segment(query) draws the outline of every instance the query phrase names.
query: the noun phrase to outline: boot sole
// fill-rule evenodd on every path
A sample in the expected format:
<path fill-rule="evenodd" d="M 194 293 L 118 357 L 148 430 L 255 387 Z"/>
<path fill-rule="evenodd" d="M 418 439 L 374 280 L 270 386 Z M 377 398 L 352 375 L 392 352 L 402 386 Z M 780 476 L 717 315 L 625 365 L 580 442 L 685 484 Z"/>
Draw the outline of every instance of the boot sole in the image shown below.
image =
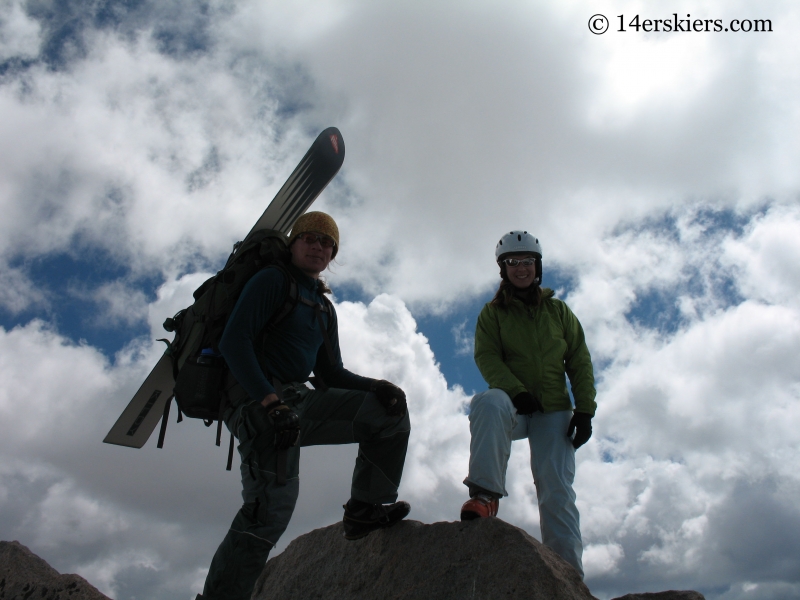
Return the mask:
<path fill-rule="evenodd" d="M 468 521 L 475 520 L 481 518 L 481 517 L 482 516 L 477 513 L 469 511 L 465 511 L 467 512 L 461 512 L 460 519 L 461 517 L 461 521 Z"/>
<path fill-rule="evenodd" d="M 405 506 L 399 506 L 393 511 L 394 515 L 389 515 L 389 520 L 384 523 L 377 522 L 371 523 L 355 523 L 351 526 L 352 528 L 348 533 L 347 528 L 347 523 L 345 526 L 344 538 L 351 541 L 360 539 L 379 529 L 385 529 L 393 526 L 405 518 L 410 512 L 410 505 L 404 502 Z M 349 520 L 352 524 L 352 520 L 345 518 L 345 523 Z"/>

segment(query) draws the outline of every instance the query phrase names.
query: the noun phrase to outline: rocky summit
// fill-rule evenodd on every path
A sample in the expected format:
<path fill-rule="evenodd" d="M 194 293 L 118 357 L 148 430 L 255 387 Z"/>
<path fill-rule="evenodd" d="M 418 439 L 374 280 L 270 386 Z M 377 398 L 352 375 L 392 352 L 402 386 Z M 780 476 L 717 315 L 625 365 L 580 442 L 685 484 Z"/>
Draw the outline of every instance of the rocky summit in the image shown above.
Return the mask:
<path fill-rule="evenodd" d="M 350 600 L 448 600 L 452 599 L 491 600 L 596 600 L 573 568 L 553 552 L 522 530 L 496 518 L 465 522 L 443 522 L 428 525 L 409 520 L 356 541 L 344 540 L 341 522 L 296 538 L 284 552 L 268 561 L 255 587 L 253 600 Z M 110 600 L 78 575 L 61 575 L 44 561 L 18 542 L 0 542 L 0 600 Z M 614 600 L 704 600 L 703 595 L 693 591 L 668 591 L 655 593 L 630 594 Z"/>
<path fill-rule="evenodd" d="M 389 529 L 377 531 L 358 541 L 344 540 L 341 523 L 313 531 L 294 540 L 283 553 L 269 560 L 255 587 L 253 600 L 309 600 L 317 598 L 407 600 L 503 599 L 590 600 L 594 598 L 575 570 L 557 555 L 525 532 L 499 519 L 492 518 L 465 522 L 443 522 L 427 525 L 411 520 L 401 522 Z"/>
<path fill-rule="evenodd" d="M 17 541 L 8 542 L 0 540 L 0 600 L 34 599 L 39 600 L 110 600 L 80 576 L 73 574 L 60 574 L 46 562 Z"/>
<path fill-rule="evenodd" d="M 524 531 L 497 518 L 462 522 L 441 522 L 428 525 L 411 520 L 403 521 L 389 529 L 377 531 L 358 541 L 345 541 L 341 523 L 316 530 L 295 539 L 283 553 L 269 560 L 255 587 L 253 600 L 310 600 L 334 598 L 338 600 L 463 600 L 581 600 L 595 599 L 575 570 L 564 560 Z M 693 591 L 669 591 L 656 593 L 628 594 L 623 600 L 704 600 L 703 595 Z"/>

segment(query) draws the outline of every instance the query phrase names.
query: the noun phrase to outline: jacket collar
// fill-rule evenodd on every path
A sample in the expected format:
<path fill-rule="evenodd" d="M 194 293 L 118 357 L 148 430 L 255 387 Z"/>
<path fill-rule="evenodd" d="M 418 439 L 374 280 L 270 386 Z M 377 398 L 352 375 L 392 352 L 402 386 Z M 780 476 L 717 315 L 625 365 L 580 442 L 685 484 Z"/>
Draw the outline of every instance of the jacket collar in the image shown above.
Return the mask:
<path fill-rule="evenodd" d="M 542 290 L 542 301 L 547 300 L 554 297 L 554 292 L 552 289 L 543 287 Z M 527 305 L 515 295 L 512 295 L 511 303 L 520 307 L 527 307 Z"/>

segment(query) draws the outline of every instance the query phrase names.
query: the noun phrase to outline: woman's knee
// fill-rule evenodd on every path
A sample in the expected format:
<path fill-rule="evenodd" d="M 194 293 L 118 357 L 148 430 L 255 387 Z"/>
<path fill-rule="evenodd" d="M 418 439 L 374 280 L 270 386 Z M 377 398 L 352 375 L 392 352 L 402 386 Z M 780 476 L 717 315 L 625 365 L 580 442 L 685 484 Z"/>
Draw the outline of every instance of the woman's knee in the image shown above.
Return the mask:
<path fill-rule="evenodd" d="M 474 414 L 476 415 L 486 411 L 506 413 L 510 415 L 513 411 L 513 405 L 510 398 L 507 393 L 499 389 L 490 389 L 474 396 L 471 402 L 470 409 L 470 418 Z"/>

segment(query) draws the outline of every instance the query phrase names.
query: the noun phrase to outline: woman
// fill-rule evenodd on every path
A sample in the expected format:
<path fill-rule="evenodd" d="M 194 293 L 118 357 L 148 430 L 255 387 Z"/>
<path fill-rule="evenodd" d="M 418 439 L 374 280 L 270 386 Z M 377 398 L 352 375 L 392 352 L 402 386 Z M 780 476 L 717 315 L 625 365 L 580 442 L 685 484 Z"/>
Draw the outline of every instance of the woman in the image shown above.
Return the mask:
<path fill-rule="evenodd" d="M 469 417 L 471 436 L 469 474 L 464 483 L 469 487 L 470 499 L 461 508 L 461 520 L 497 515 L 500 498 L 506 496 L 505 477 L 512 440 L 527 438 L 530 443 L 532 472 L 537 493 L 543 542 L 578 570 L 582 577 L 582 544 L 573 484 L 575 469 L 575 450 L 591 438 L 591 421 L 596 409 L 593 371 L 590 356 L 579 321 L 565 303 L 554 298 L 552 290 L 540 287 L 542 271 L 540 245 L 535 237 L 524 231 L 512 231 L 501 238 L 495 252 L 502 280 L 493 300 L 485 305 L 478 319 L 475 338 L 475 361 L 490 389 L 472 398 Z M 575 401 L 574 412 L 564 377 L 565 372 L 569 378 Z"/>

